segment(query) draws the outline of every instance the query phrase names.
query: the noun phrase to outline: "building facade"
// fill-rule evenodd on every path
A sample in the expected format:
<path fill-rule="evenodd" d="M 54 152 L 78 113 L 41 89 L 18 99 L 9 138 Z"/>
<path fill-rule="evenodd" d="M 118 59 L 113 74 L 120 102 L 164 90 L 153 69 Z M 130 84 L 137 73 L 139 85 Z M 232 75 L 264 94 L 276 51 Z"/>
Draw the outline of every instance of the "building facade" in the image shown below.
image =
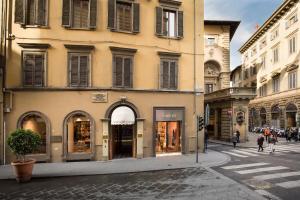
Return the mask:
<path fill-rule="evenodd" d="M 299 63 L 300 49 L 299 30 L 300 24 L 298 18 L 300 15 L 300 4 L 298 0 L 285 0 L 282 4 L 272 15 L 250 38 L 240 49 L 242 56 L 242 67 L 244 74 L 246 69 L 257 68 L 258 72 L 256 76 L 257 88 L 257 96 L 254 100 L 250 102 L 249 109 L 250 129 L 256 126 L 267 126 L 277 128 L 287 128 L 299 126 L 300 116 L 300 80 Z"/>
<path fill-rule="evenodd" d="M 234 70 L 231 71 L 230 79 L 232 84 L 232 87 L 243 87 L 243 83 L 242 70 L 242 66 L 241 65 L 237 66 Z"/>
<path fill-rule="evenodd" d="M 5 98 L 5 138 L 16 128 L 32 129 L 42 135 L 43 144 L 39 150 L 31 156 L 42 162 L 60 162 L 76 160 L 106 160 L 131 157 L 141 158 L 171 153 L 189 153 L 195 151 L 196 137 L 196 116 L 203 112 L 204 95 L 203 90 L 204 81 L 203 76 L 203 53 L 204 21 L 203 0 L 190 1 L 166 0 L 143 1 L 137 0 L 45 0 L 41 1 L 15 0 L 11 3 L 12 15 L 10 38 L 8 47 Z M 9 163 L 14 158 L 8 149 L 5 154 L 5 162 Z M 199 139 L 201 150 L 203 147 L 203 133 Z"/>
<path fill-rule="evenodd" d="M 252 88 L 230 87 L 230 79 L 231 75 L 230 68 L 230 42 L 234 35 L 234 34 L 240 23 L 239 21 L 227 21 L 205 20 L 205 54 L 204 59 L 205 63 L 204 66 L 205 76 L 204 80 L 205 84 L 205 106 L 209 107 L 209 120 L 207 128 L 210 138 L 219 140 L 230 141 L 234 132 L 238 130 L 241 134 L 241 142 L 245 142 L 247 137 L 247 130 L 248 122 L 247 120 L 248 110 L 247 106 L 250 99 L 254 97 L 254 93 Z"/>

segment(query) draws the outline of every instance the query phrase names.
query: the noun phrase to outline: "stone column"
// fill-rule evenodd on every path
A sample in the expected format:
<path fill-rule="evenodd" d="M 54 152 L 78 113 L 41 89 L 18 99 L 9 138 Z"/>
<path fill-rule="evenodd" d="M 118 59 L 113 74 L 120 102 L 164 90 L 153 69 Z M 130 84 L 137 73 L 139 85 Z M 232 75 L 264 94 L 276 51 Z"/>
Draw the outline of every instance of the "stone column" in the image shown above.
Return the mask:
<path fill-rule="evenodd" d="M 109 158 L 109 120 L 105 119 L 103 120 L 102 121 L 102 128 L 103 126 L 102 133 L 102 142 L 103 140 L 102 148 L 103 146 L 102 155 L 102 160 L 108 160 Z"/>
<path fill-rule="evenodd" d="M 137 158 L 143 158 L 143 142 L 144 126 L 144 120 L 142 119 L 137 119 Z"/>

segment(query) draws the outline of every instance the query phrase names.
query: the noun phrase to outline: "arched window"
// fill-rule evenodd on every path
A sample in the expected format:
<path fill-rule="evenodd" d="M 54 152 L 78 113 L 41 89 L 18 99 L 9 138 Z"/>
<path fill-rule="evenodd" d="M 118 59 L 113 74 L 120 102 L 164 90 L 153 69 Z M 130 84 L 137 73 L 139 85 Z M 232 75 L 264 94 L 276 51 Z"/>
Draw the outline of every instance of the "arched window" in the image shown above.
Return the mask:
<path fill-rule="evenodd" d="M 39 134 L 42 140 L 42 143 L 38 149 L 31 156 L 36 158 L 38 162 L 39 161 L 46 161 L 50 159 L 50 123 L 47 117 L 43 114 L 42 113 L 33 111 L 34 112 L 28 112 L 22 115 L 19 119 L 17 127 L 23 129 L 27 130 L 31 130 L 37 134 Z"/>
<path fill-rule="evenodd" d="M 261 126 L 267 125 L 266 124 L 266 109 L 265 108 L 261 108 L 260 111 L 260 118 Z"/>
<path fill-rule="evenodd" d="M 92 159 L 93 155 L 94 143 L 94 122 L 91 116 L 85 112 L 81 111 L 76 111 L 71 113 L 65 118 L 64 125 L 64 151 L 65 159 L 69 160 Z"/>
<path fill-rule="evenodd" d="M 295 127 L 297 126 L 296 123 L 297 110 L 297 106 L 295 104 L 291 103 L 289 103 L 288 105 L 287 103 L 286 110 L 286 125 L 289 129 L 291 127 Z"/>
<path fill-rule="evenodd" d="M 281 110 L 279 106 L 277 105 L 275 105 L 271 107 L 271 126 L 274 128 L 280 128 L 280 116 Z"/>
<path fill-rule="evenodd" d="M 297 112 L 297 106 L 295 104 L 291 103 L 289 103 L 286 107 L 286 112 Z"/>

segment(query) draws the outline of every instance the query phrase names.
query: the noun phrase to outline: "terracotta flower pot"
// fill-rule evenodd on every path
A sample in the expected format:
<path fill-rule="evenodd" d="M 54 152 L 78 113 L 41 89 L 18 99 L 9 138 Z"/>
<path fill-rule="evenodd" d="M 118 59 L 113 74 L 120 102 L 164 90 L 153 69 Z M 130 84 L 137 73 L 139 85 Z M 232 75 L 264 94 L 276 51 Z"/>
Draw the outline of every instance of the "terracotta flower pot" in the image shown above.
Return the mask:
<path fill-rule="evenodd" d="M 16 162 L 12 162 L 11 164 L 14 168 L 15 173 L 17 182 L 21 183 L 25 182 L 29 182 L 30 181 L 32 176 L 33 166 L 36 161 L 32 159 L 25 162 L 24 163 L 19 161 Z"/>

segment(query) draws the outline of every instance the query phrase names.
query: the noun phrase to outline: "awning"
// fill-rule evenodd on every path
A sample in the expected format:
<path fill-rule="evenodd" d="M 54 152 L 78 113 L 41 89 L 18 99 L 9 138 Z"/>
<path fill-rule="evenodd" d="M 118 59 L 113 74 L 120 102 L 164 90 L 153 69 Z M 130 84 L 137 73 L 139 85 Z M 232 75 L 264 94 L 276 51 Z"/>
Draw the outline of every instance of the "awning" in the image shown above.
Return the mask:
<path fill-rule="evenodd" d="M 128 107 L 124 106 L 121 106 L 117 108 L 113 111 L 111 118 L 111 125 L 131 125 L 135 124 L 135 115 L 133 111 L 133 110 Z"/>

